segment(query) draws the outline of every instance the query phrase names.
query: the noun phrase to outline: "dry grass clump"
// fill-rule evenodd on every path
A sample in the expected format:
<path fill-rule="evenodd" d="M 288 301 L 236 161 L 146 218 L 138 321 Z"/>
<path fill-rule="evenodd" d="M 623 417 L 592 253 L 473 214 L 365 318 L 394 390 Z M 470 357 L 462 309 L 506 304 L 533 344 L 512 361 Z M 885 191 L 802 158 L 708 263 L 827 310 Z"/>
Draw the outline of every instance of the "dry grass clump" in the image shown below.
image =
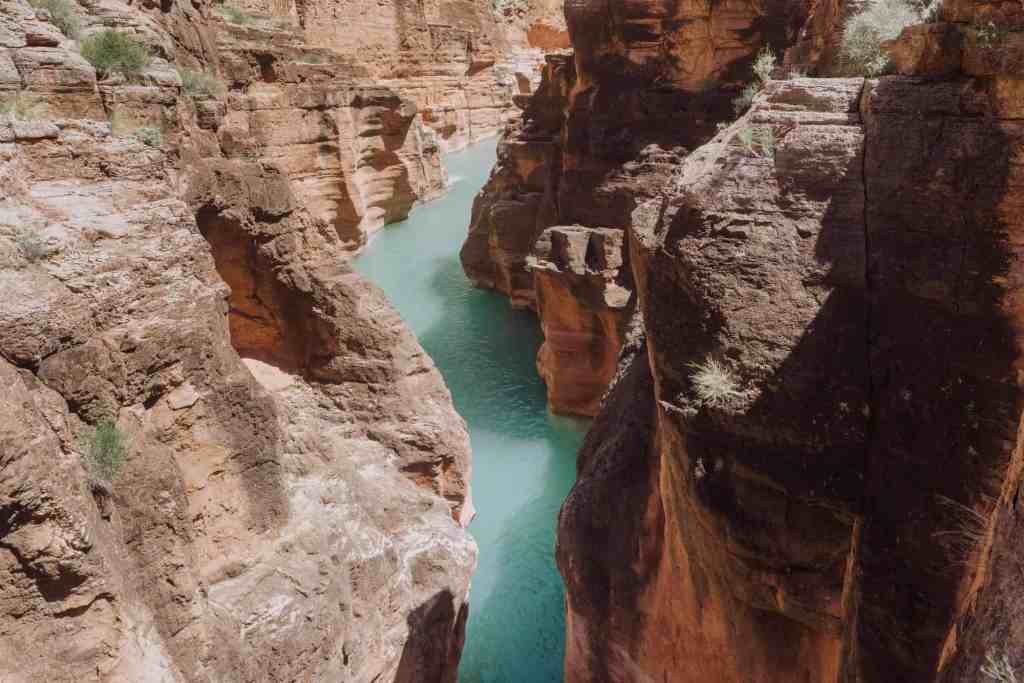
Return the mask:
<path fill-rule="evenodd" d="M 47 113 L 48 108 L 44 101 L 37 97 L 24 93 L 19 93 L 0 102 L 0 114 L 12 121 L 31 121 L 44 117 Z"/>
<path fill-rule="evenodd" d="M 1018 683 L 1018 679 L 1005 653 L 997 655 L 993 649 L 986 653 L 986 662 L 980 669 L 981 673 L 988 678 L 999 683 Z"/>
<path fill-rule="evenodd" d="M 702 405 L 718 408 L 726 407 L 741 396 L 738 383 L 730 368 L 723 363 L 713 358 L 709 357 L 702 362 L 689 364 L 692 370 L 691 380 L 695 391 L 699 400 Z"/>

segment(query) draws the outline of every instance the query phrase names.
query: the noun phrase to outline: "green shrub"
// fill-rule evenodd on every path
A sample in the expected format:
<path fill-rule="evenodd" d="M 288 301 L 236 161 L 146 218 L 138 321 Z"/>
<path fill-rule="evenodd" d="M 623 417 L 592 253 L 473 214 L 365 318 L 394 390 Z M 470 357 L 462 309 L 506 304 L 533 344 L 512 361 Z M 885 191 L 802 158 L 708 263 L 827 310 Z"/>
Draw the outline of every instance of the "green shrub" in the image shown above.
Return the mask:
<path fill-rule="evenodd" d="M 129 34 L 117 30 L 107 29 L 86 37 L 81 43 L 81 54 L 88 61 L 104 76 L 114 73 L 119 73 L 130 79 L 138 76 L 150 63 L 151 57 L 149 48 Z"/>
<path fill-rule="evenodd" d="M 238 8 L 227 5 L 221 5 L 215 9 L 222 17 L 230 23 L 241 25 L 247 25 L 253 23 L 255 17 L 247 14 Z"/>
<path fill-rule="evenodd" d="M 160 126 L 144 123 L 132 116 L 116 110 L 111 116 L 110 121 L 112 134 L 117 137 L 133 136 L 148 146 L 157 147 L 163 144 L 163 132 Z"/>
<path fill-rule="evenodd" d="M 922 12 L 916 9 L 905 0 L 869 0 L 863 11 L 851 17 L 847 21 L 842 38 L 841 54 L 845 71 L 867 76 L 876 76 L 887 72 L 891 67 L 889 58 L 880 47 L 883 42 L 898 37 L 905 27 L 922 21 Z"/>
<path fill-rule="evenodd" d="M 776 139 L 775 141 L 774 130 L 769 127 L 759 129 L 756 139 L 758 145 L 761 151 L 761 156 L 768 157 L 774 157 Z"/>
<path fill-rule="evenodd" d="M 182 81 L 182 90 L 183 94 L 193 99 L 202 99 L 222 95 L 226 90 L 224 83 L 215 75 L 207 72 L 185 69 L 180 69 L 179 74 Z"/>
<path fill-rule="evenodd" d="M 37 262 L 49 255 L 50 251 L 44 238 L 27 229 L 22 229 L 15 235 L 15 243 L 18 249 L 29 262 Z"/>
<path fill-rule="evenodd" d="M 105 482 L 112 482 L 116 477 L 126 457 L 127 450 L 125 437 L 116 424 L 109 420 L 102 420 L 95 428 L 88 440 L 85 451 L 86 463 L 92 475 L 99 480 Z"/>
<path fill-rule="evenodd" d="M 4 115 L 11 120 L 18 121 L 27 121 L 34 120 L 46 115 L 48 106 L 40 99 L 26 93 L 20 93 L 0 102 L 0 114 Z"/>
<path fill-rule="evenodd" d="M 35 9 L 44 9 L 48 11 L 52 21 L 66 37 L 73 39 L 77 38 L 80 28 L 80 20 L 74 9 L 76 5 L 69 0 L 28 0 Z"/>
<path fill-rule="evenodd" d="M 300 63 L 315 64 L 321 64 L 325 62 L 323 55 L 313 52 L 305 52 L 300 58 Z"/>
<path fill-rule="evenodd" d="M 163 143 L 163 132 L 158 128 L 150 126 L 140 126 L 134 130 L 135 137 L 148 146 L 153 147 L 160 147 Z"/>
<path fill-rule="evenodd" d="M 737 132 L 736 137 L 744 148 L 749 152 L 754 152 L 754 130 L 749 127 L 743 127 Z"/>
<path fill-rule="evenodd" d="M 722 407 L 726 406 L 741 395 L 738 384 L 731 371 L 726 365 L 712 358 L 708 358 L 702 363 L 693 363 L 689 366 L 694 371 L 691 377 L 694 389 L 701 404 L 713 407 Z"/>

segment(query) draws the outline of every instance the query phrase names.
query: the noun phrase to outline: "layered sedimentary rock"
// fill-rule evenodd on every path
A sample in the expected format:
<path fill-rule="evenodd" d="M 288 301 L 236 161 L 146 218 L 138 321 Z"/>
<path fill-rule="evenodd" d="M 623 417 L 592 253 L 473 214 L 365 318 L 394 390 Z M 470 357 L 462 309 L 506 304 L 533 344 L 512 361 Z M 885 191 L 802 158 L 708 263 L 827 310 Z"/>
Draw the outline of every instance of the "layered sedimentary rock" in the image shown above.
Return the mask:
<path fill-rule="evenodd" d="M 21 681 L 455 680 L 476 548 L 463 529 L 471 516 L 468 436 L 437 370 L 380 292 L 351 271 L 343 256 L 350 237 L 303 190 L 290 160 L 307 155 L 308 124 L 345 120 L 363 193 L 388 218 L 392 166 L 424 163 L 410 149 L 410 105 L 393 93 L 379 89 L 318 87 L 326 78 L 277 61 L 295 48 L 287 36 L 261 53 L 227 46 L 222 60 L 204 7 L 168 5 L 150 15 L 119 3 L 102 3 L 81 16 L 87 31 L 108 24 L 141 35 L 158 55 L 135 83 L 98 78 L 74 45 L 21 1 L 0 4 L 0 66 L 7 94 L 40 95 L 48 110 L 29 120 L 0 120 L 0 362 L 0 509 L 0 572 L 3 576 L 0 677 Z M 231 94 L 185 98 L 172 58 L 231 73 Z M 117 426 L 127 458 L 112 477 L 94 466 L 91 440 L 107 420 Z M 111 127 L 106 114 L 163 129 L 162 138 Z M 307 122 L 289 129 L 270 112 L 282 110 Z"/>
<path fill-rule="evenodd" d="M 544 342 L 537 356 L 538 371 L 547 384 L 549 403 L 554 411 L 585 415 L 596 415 L 601 397 L 615 372 L 631 292 L 623 283 L 631 283 L 628 264 L 624 263 L 623 232 L 619 230 L 557 225 L 544 231 L 535 246 L 528 269 L 534 274 L 537 312 L 543 323 Z"/>
<path fill-rule="evenodd" d="M 568 588 L 567 681 L 974 681 L 988 653 L 1020 669 L 1021 624 L 1014 595 L 1020 476 L 1020 290 L 1024 131 L 1019 121 L 1018 74 L 976 67 L 987 59 L 968 26 L 946 25 L 906 31 L 893 51 L 904 74 L 919 68 L 942 80 L 907 77 L 773 81 L 755 101 L 751 112 L 689 155 L 662 196 L 636 208 L 629 228 L 631 264 L 646 336 L 646 356 L 636 357 L 610 394 L 580 457 L 579 478 L 560 515 L 558 561 Z M 1014 63 L 1011 38 L 1000 64 Z M 949 37 L 922 47 L 922 34 Z M 626 480 L 629 502 L 617 494 Z"/>
<path fill-rule="evenodd" d="M 732 114 L 731 98 L 751 79 L 750 64 L 761 46 L 772 45 L 779 51 L 796 41 L 800 27 L 809 20 L 809 7 L 803 2 L 668 6 L 603 2 L 567 2 L 566 18 L 574 51 L 572 56 L 550 56 L 540 87 L 524 108 L 520 121 L 511 122 L 500 145 L 498 165 L 475 203 L 468 236 L 461 255 L 464 270 L 475 284 L 505 292 L 515 305 L 538 308 L 539 287 L 551 287 L 552 272 L 540 283 L 527 265 L 528 257 L 543 246 L 538 241 L 546 227 L 569 225 L 625 231 L 634 207 L 659 193 L 688 151 L 713 136 L 716 124 Z M 564 354 L 556 358 L 547 344 L 540 363 L 553 409 L 592 415 L 603 393 L 622 340 L 622 330 L 606 327 L 590 335 L 601 365 L 590 378 Z M 578 281 L 559 285 L 577 293 L 574 305 L 558 307 L 563 320 L 548 322 L 544 310 L 538 310 L 544 330 L 593 327 L 587 320 L 602 316 L 603 304 L 591 310 L 589 302 L 602 300 L 601 281 L 619 276 L 611 272 L 593 281 L 597 288 L 584 294 Z M 579 316 L 566 327 L 565 314 L 572 307 Z M 558 397 L 570 393 L 577 395 L 569 403 Z M 629 290 L 628 273 L 621 284 Z"/>
<path fill-rule="evenodd" d="M 374 84 L 385 86 L 418 104 L 424 122 L 437 133 L 442 148 L 451 151 L 496 134 L 503 127 L 513 94 L 531 92 L 537 81 L 544 51 L 567 45 L 567 36 L 560 3 L 545 0 L 517 10 L 512 3 L 495 3 L 490 0 L 416 3 L 403 0 L 370 3 L 364 0 L 302 0 L 298 2 L 243 1 L 236 5 L 251 13 L 293 23 L 301 32 L 305 46 L 349 64 L 357 64 Z"/>

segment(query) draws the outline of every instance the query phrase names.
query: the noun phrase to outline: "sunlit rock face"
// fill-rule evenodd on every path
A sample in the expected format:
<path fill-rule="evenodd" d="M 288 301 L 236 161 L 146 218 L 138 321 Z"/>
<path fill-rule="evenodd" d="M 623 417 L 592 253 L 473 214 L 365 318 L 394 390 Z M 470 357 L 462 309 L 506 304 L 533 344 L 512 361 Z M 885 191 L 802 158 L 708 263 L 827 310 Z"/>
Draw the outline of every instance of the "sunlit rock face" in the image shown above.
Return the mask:
<path fill-rule="evenodd" d="M 193 3 L 135 7 L 112 2 L 79 8 L 84 32 L 111 25 L 138 36 L 155 54 L 136 82 L 100 77 L 42 13 L 17 0 L 0 5 L 0 98 L 19 95 L 44 104 L 27 119 L 0 121 L 0 333 L 0 479 L 1 677 L 21 681 L 190 681 L 335 680 L 456 681 L 477 547 L 463 529 L 471 517 L 469 437 L 439 373 L 381 292 L 352 272 L 345 257 L 373 227 L 405 216 L 412 204 L 444 189 L 438 143 L 413 102 L 388 89 L 359 84 L 359 69 L 332 73 L 329 56 L 316 65 L 300 31 L 265 17 L 233 26 Z M 105 422 L 115 425 L 126 457 L 113 476 L 97 473 L 91 441 Z M 200 92 L 183 87 L 188 69 L 215 74 L 224 87 Z"/>

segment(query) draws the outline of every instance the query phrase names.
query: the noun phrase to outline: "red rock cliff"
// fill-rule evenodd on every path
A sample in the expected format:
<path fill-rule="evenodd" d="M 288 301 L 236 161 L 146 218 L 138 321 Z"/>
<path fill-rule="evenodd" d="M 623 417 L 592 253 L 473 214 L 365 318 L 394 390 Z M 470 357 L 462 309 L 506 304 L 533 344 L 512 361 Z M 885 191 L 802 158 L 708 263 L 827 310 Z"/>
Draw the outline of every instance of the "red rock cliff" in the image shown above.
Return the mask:
<path fill-rule="evenodd" d="M 398 218 L 417 200 L 444 186 L 437 141 L 410 98 L 360 80 L 364 72 L 330 54 L 317 60 L 302 31 L 261 18 L 233 25 L 190 3 L 137 7 L 114 2 L 75 7 L 86 34 L 107 25 L 134 34 L 154 51 L 152 63 L 133 81 L 102 79 L 44 13 L 14 0 L 0 3 L 0 101 L 17 96 L 34 107 L 30 115 L 0 117 L 0 414 L 0 593 L 0 678 L 22 681 L 99 681 L 456 680 L 476 547 L 463 528 L 471 516 L 469 438 L 437 370 L 380 292 L 351 271 L 344 256 L 375 225 Z M 115 424 L 126 458 L 115 476 L 99 475 L 90 464 L 90 441 L 105 421 Z M 180 76 L 189 67 L 220 76 L 224 90 L 185 91 Z"/>
<path fill-rule="evenodd" d="M 1019 541 L 1021 383 L 1020 289 L 1024 138 L 1019 116 L 1017 33 L 1008 33 L 996 60 L 992 46 L 979 45 L 971 23 L 994 12 L 1019 22 L 1019 6 L 947 5 L 943 23 L 909 29 L 891 48 L 901 73 L 933 76 L 772 81 L 746 115 L 688 156 L 662 194 L 634 209 L 628 228 L 631 263 L 647 353 L 632 351 L 579 457 L 579 478 L 559 517 L 558 559 L 568 594 L 567 681 L 975 681 L 989 652 L 1020 670 L 1021 622 L 1013 574 Z"/>
<path fill-rule="evenodd" d="M 541 87 L 525 106 L 521 121 L 512 122 L 500 145 L 498 165 L 475 203 L 470 230 L 461 255 L 465 272 L 477 285 L 494 288 L 510 296 L 513 304 L 537 309 L 546 338 L 537 364 L 547 383 L 550 406 L 558 412 L 593 414 L 610 378 L 632 305 L 617 294 L 612 304 L 603 293 L 604 283 L 613 280 L 628 293 L 632 291 L 630 270 L 611 266 L 592 279 L 589 294 L 580 279 L 566 271 L 528 266 L 528 260 L 546 250 L 545 228 L 562 227 L 620 233 L 619 237 L 601 243 L 618 252 L 611 261 L 620 264 L 627 258 L 620 247 L 634 206 L 657 194 L 688 151 L 713 135 L 716 123 L 732 112 L 730 100 L 750 77 L 750 62 L 761 47 L 769 43 L 779 49 L 792 43 L 809 14 L 803 3 L 706 5 L 602 2 L 567 2 L 566 17 L 574 50 L 573 57 L 549 56 Z"/>

